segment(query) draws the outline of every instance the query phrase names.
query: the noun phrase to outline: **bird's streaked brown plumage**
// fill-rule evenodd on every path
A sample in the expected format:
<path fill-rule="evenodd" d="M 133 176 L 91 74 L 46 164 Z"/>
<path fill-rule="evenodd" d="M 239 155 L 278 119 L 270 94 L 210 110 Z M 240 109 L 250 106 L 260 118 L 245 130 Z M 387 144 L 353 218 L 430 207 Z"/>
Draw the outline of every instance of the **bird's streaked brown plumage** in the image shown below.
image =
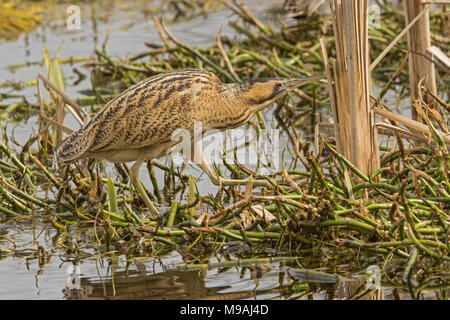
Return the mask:
<path fill-rule="evenodd" d="M 171 140 L 172 132 L 179 128 L 188 129 L 193 135 L 194 121 L 201 121 L 203 131 L 211 129 L 224 129 L 237 127 L 247 122 L 253 114 L 302 84 L 321 79 L 321 75 L 299 79 L 270 78 L 253 80 L 235 84 L 224 84 L 212 73 L 202 70 L 188 69 L 157 75 L 146 79 L 131 87 L 109 102 L 82 128 L 68 137 L 55 147 L 55 152 L 60 162 L 68 163 L 85 158 L 105 159 L 114 162 L 125 162 L 137 160 L 151 160 L 162 156 L 176 143 Z"/>
<path fill-rule="evenodd" d="M 247 122 L 253 114 L 303 84 L 321 79 L 322 76 L 309 77 L 300 79 L 292 79 L 270 78 L 253 80 L 235 84 L 224 84 L 213 74 L 204 70 L 187 69 L 154 76 L 144 80 L 128 89 L 112 100 L 83 127 L 68 137 L 55 147 L 55 154 L 60 162 L 67 163 L 86 158 L 105 159 L 114 162 L 136 161 L 130 170 L 130 179 L 153 216 L 157 218 L 158 212 L 138 178 L 138 170 L 143 161 L 158 158 L 166 154 L 177 142 L 171 141 L 172 133 L 177 129 L 187 129 L 194 137 L 194 123 L 199 120 L 202 124 L 202 130 L 235 128 Z M 198 165 L 205 171 L 214 183 L 220 184 L 221 180 L 211 169 L 202 155 L 202 163 Z"/>

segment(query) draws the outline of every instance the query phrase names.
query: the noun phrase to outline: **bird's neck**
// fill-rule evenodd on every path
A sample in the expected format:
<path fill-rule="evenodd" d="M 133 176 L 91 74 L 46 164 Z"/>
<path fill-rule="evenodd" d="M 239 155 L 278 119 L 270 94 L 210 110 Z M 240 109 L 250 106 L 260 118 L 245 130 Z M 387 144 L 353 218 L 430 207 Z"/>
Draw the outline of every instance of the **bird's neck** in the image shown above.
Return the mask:
<path fill-rule="evenodd" d="M 246 109 L 250 109 L 253 113 L 254 112 L 258 111 L 258 107 L 253 105 L 249 102 L 250 100 L 248 95 L 249 87 L 246 82 L 236 83 L 220 84 L 219 90 L 221 97 L 224 102 L 229 105 L 229 107 L 233 112 L 237 112 L 242 111 Z"/>
<path fill-rule="evenodd" d="M 224 84 L 220 84 L 218 88 L 219 93 L 222 99 L 223 99 L 228 102 L 235 102 L 237 103 L 240 97 L 239 84 L 233 83 L 228 83 Z"/>
<path fill-rule="evenodd" d="M 212 128 L 221 129 L 234 128 L 244 124 L 248 121 L 259 108 L 249 103 L 248 97 L 245 95 L 246 91 L 245 83 L 238 83 L 234 84 L 220 84 L 218 89 L 220 98 L 217 105 L 210 105 L 211 111 L 210 115 L 215 115 L 210 119 L 208 127 Z"/>

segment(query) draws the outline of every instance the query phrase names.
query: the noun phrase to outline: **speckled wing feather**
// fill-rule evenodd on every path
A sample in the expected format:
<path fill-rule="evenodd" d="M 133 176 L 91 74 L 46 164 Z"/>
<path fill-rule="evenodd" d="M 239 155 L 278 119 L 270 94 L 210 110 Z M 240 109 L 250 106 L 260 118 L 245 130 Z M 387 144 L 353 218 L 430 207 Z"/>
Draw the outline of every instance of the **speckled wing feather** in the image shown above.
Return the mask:
<path fill-rule="evenodd" d="M 68 162 L 76 160 L 86 154 L 91 154 L 129 149 L 137 149 L 170 140 L 172 132 L 178 128 L 191 129 L 194 120 L 192 110 L 196 106 L 191 102 L 204 103 L 203 99 L 193 99 L 198 95 L 202 96 L 202 92 L 220 84 L 220 80 L 213 74 L 205 71 L 197 70 L 182 70 L 158 75 L 144 80 L 128 89 L 112 100 L 82 128 L 67 138 L 55 148 L 57 156 L 61 162 Z"/>

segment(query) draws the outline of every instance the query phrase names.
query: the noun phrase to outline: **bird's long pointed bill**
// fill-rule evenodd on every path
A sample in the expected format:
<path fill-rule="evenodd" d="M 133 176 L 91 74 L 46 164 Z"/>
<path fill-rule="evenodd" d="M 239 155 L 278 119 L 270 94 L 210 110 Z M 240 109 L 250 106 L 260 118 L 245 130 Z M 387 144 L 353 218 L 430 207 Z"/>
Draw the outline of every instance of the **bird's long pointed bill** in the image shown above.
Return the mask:
<path fill-rule="evenodd" d="M 287 87 L 294 88 L 296 88 L 308 83 L 314 82 L 325 78 L 327 77 L 323 75 L 319 75 L 317 76 L 312 76 L 301 78 L 296 78 L 288 80 Z"/>

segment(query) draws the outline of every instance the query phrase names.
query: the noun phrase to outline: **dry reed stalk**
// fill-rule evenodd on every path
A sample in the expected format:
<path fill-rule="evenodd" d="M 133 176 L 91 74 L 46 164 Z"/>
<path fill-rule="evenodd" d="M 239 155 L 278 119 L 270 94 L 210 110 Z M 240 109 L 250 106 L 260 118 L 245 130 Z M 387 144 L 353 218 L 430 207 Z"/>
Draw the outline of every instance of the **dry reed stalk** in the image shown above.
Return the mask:
<path fill-rule="evenodd" d="M 397 122 L 405 126 L 414 131 L 419 132 L 431 138 L 432 133 L 427 125 L 421 123 L 417 121 L 412 120 L 406 117 L 387 110 L 382 109 L 378 108 L 375 108 L 374 111 L 377 114 L 392 121 Z M 435 133 L 440 136 L 443 141 L 448 144 L 450 143 L 450 135 L 446 133 L 439 130 L 435 130 Z"/>
<path fill-rule="evenodd" d="M 59 98 L 56 98 L 57 103 L 57 107 L 55 117 L 55 122 L 64 125 L 65 118 L 64 105 L 63 101 L 58 97 Z M 54 126 L 56 130 L 56 142 L 58 143 L 65 139 L 65 132 L 58 126 Z"/>
<path fill-rule="evenodd" d="M 372 63 L 370 67 L 370 71 L 374 71 L 373 70 L 376 66 L 387 54 L 403 37 L 419 20 L 422 16 L 429 13 L 428 9 L 430 8 L 431 3 L 424 7 L 422 11 L 415 16 L 407 25 L 395 38 Z M 435 4 L 435 1 L 431 2 Z"/>
<path fill-rule="evenodd" d="M 450 59 L 439 47 L 435 46 L 431 46 L 431 47 L 427 49 L 427 51 L 443 63 L 446 67 L 450 69 Z"/>
<path fill-rule="evenodd" d="M 336 86 L 333 86 L 333 80 L 330 68 L 328 56 L 326 47 L 325 38 L 321 37 L 319 40 L 321 45 L 323 60 L 324 58 L 324 66 L 327 73 L 328 86 L 332 111 L 335 120 L 333 124 L 334 131 L 337 138 L 337 146 L 339 150 L 342 150 L 340 139 L 339 131 L 338 124 L 337 126 L 338 121 L 336 121 L 339 117 L 336 106 L 337 102 L 336 91 Z"/>
<path fill-rule="evenodd" d="M 370 84 L 368 30 L 368 0 L 357 1 L 334 0 L 330 3 L 333 14 L 337 59 L 333 64 L 335 84 L 334 91 L 330 96 L 334 101 L 334 120 L 336 124 L 338 145 L 340 152 L 365 174 L 370 174 L 379 169 L 378 136 L 374 121 L 373 115 L 370 110 Z"/>
<path fill-rule="evenodd" d="M 86 113 L 83 109 L 66 94 L 60 90 L 47 79 L 43 74 L 39 73 L 38 72 L 37 80 L 39 79 L 43 81 L 44 84 L 55 92 L 61 98 L 63 102 L 66 106 L 71 106 L 68 109 L 79 123 L 82 125 L 87 122 L 88 115 Z"/>
<path fill-rule="evenodd" d="M 428 127 L 416 121 L 404 117 L 400 118 L 403 125 L 413 130 L 416 129 L 421 129 L 419 130 L 414 130 L 421 133 L 416 133 L 400 127 L 390 124 L 383 122 L 378 122 L 375 124 L 378 130 L 379 134 L 395 136 L 395 132 L 399 133 L 402 138 L 414 140 L 418 142 L 422 142 L 429 143 L 429 138 L 432 134 Z M 375 114 L 379 114 L 385 118 L 394 121 L 400 122 L 398 115 L 387 110 L 377 108 L 374 110 Z M 317 124 L 319 128 L 325 128 L 334 129 L 334 123 L 330 122 L 321 122 Z M 446 144 L 450 146 L 450 137 L 446 134 L 439 131 L 444 140 Z M 381 114 L 377 111 L 381 110 Z"/>
<path fill-rule="evenodd" d="M 337 147 L 344 156 L 350 159 L 351 157 L 351 150 L 350 145 L 346 142 L 350 141 L 350 114 L 349 109 L 345 107 L 350 105 L 349 97 L 348 76 L 346 60 L 345 45 L 342 23 L 343 19 L 338 17 L 342 17 L 342 7 L 340 2 L 335 4 L 333 0 L 329 3 L 333 13 L 333 27 L 335 38 L 336 56 L 336 60 L 332 61 L 334 81 L 334 85 L 333 90 L 330 90 L 330 96 L 332 103 L 336 137 L 337 137 Z M 329 74 L 329 79 L 330 89 L 332 82 Z"/>
<path fill-rule="evenodd" d="M 418 98 L 420 89 L 418 85 L 422 78 L 426 79 L 426 85 L 435 96 L 437 92 L 436 87 L 435 69 L 432 60 L 432 54 L 427 50 L 431 47 L 429 13 L 429 9 L 428 7 L 424 9 L 427 11 L 413 27 L 408 31 L 408 46 L 411 51 L 409 58 L 409 70 L 410 88 L 413 99 Z M 406 17 L 406 23 L 410 23 L 421 11 L 423 9 L 421 0 L 407 0 L 409 1 L 404 1 Z M 413 107 L 412 114 L 413 119 L 417 119 L 418 115 L 415 109 Z M 432 99 L 428 95 L 424 97 L 426 103 L 431 103 Z"/>

